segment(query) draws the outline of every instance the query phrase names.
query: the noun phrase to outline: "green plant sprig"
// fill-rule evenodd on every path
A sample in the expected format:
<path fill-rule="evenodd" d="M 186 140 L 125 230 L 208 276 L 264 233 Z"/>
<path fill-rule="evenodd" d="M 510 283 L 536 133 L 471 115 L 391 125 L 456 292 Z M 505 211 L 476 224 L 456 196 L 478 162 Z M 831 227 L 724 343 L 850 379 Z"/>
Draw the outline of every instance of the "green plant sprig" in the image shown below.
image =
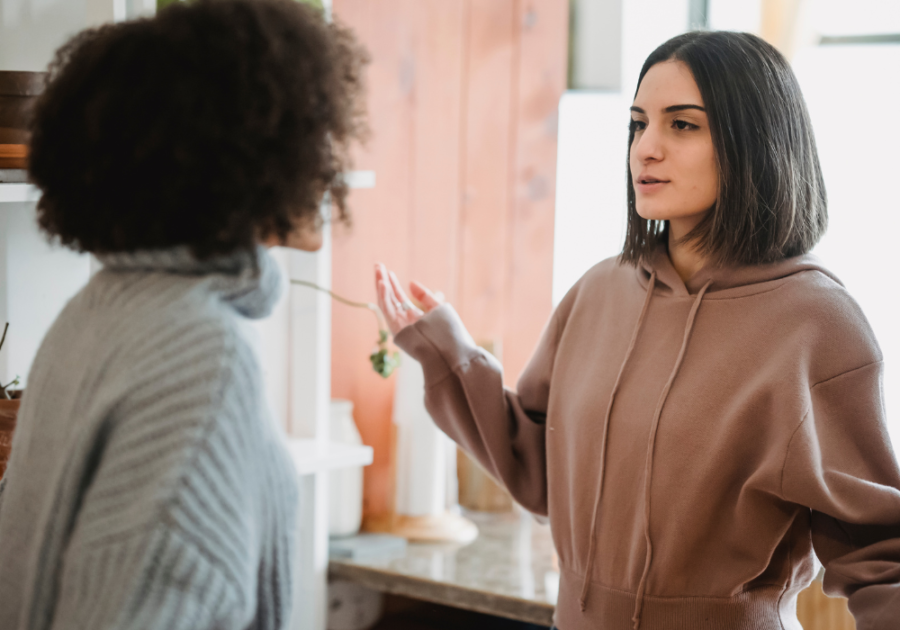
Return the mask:
<path fill-rule="evenodd" d="M 9 383 L 5 385 L 0 385 L 0 399 L 5 399 L 10 400 L 14 397 L 9 393 L 8 388 L 20 385 L 20 377 L 17 375 L 14 380 Z"/>
<path fill-rule="evenodd" d="M 389 331 L 380 308 L 375 303 L 363 302 L 355 302 L 342 297 L 327 289 L 311 282 L 299 280 L 291 280 L 291 284 L 305 286 L 326 293 L 337 301 L 349 306 L 357 308 L 366 308 L 374 313 L 377 320 L 379 331 L 378 349 L 368 356 L 375 372 L 385 378 L 389 377 L 400 363 L 400 356 L 398 352 L 389 353 L 387 342 L 389 338 Z"/>

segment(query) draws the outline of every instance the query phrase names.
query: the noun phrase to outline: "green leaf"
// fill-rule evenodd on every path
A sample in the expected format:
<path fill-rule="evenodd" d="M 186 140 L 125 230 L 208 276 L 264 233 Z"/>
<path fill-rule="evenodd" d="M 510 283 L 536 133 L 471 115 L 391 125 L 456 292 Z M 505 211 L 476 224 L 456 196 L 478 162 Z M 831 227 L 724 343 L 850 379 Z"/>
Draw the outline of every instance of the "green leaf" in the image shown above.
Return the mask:
<path fill-rule="evenodd" d="M 397 351 L 392 354 L 388 354 L 387 350 L 382 348 L 376 352 L 372 353 L 369 358 L 373 366 L 374 371 L 384 378 L 388 378 L 400 363 L 400 356 Z"/>

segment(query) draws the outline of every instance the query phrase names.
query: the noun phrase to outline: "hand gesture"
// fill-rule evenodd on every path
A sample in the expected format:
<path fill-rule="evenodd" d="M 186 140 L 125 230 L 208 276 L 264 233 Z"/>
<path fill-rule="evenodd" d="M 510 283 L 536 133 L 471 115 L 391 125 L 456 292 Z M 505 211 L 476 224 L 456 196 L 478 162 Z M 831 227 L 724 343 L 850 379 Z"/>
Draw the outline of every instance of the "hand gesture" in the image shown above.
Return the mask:
<path fill-rule="evenodd" d="M 439 293 L 434 293 L 419 283 L 414 281 L 410 283 L 411 300 L 402 288 L 399 281 L 394 273 L 387 270 L 383 264 L 379 263 L 375 267 L 375 278 L 378 303 L 392 335 L 399 333 L 403 328 L 416 322 L 426 313 L 431 311 L 443 302 L 443 296 Z"/>

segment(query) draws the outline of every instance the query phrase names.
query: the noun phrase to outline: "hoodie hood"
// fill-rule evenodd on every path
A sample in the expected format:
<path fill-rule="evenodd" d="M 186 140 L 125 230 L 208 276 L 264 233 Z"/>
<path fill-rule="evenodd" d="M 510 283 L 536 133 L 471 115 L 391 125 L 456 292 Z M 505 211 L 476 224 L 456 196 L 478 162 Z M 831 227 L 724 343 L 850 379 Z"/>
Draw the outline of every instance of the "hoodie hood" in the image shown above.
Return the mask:
<path fill-rule="evenodd" d="M 705 300 L 731 298 L 745 296 L 767 290 L 766 283 L 783 279 L 804 271 L 817 270 L 843 287 L 839 279 L 824 267 L 816 256 L 809 254 L 789 258 L 773 263 L 757 265 L 719 265 L 709 262 L 686 283 L 680 277 L 671 262 L 666 245 L 660 245 L 650 257 L 641 261 L 637 268 L 637 275 L 642 287 L 646 288 L 654 271 L 656 272 L 656 294 L 677 297 L 685 297 L 696 294 L 705 286 L 709 284 Z"/>

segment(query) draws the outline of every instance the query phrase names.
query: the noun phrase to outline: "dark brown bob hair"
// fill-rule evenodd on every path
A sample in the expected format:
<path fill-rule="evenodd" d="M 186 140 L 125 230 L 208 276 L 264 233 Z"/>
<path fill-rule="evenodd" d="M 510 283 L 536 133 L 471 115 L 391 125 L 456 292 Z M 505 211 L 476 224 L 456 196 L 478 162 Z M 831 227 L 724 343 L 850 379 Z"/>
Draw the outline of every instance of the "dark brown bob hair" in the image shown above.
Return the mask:
<path fill-rule="evenodd" d="M 718 197 L 710 212 L 684 240 L 721 265 L 748 265 L 768 263 L 810 252 L 827 228 L 827 199 L 811 123 L 798 82 L 786 59 L 772 46 L 753 34 L 730 32 L 689 32 L 666 41 L 647 58 L 641 71 L 637 87 L 653 65 L 673 59 L 684 63 L 690 70 L 699 89 L 707 112 L 718 169 Z M 668 239 L 668 221 L 644 220 L 636 211 L 634 186 L 629 161 L 627 188 L 628 216 L 625 243 L 620 261 L 636 264 Z M 634 131 L 629 134 L 629 153 L 634 139 Z"/>
<path fill-rule="evenodd" d="M 320 10 L 291 0 L 201 0 L 171 5 L 154 17 L 83 31 L 58 50 L 49 70 L 48 85 L 34 108 L 29 175 L 43 193 L 38 205 L 38 223 L 47 234 L 79 252 L 106 253 L 187 246 L 201 259 L 254 248 L 258 242 L 276 235 L 283 241 L 296 227 L 321 225 L 320 200 L 328 192 L 338 221 L 347 219 L 343 173 L 349 168 L 349 146 L 365 133 L 362 70 L 368 58 L 348 30 L 326 21 Z"/>

